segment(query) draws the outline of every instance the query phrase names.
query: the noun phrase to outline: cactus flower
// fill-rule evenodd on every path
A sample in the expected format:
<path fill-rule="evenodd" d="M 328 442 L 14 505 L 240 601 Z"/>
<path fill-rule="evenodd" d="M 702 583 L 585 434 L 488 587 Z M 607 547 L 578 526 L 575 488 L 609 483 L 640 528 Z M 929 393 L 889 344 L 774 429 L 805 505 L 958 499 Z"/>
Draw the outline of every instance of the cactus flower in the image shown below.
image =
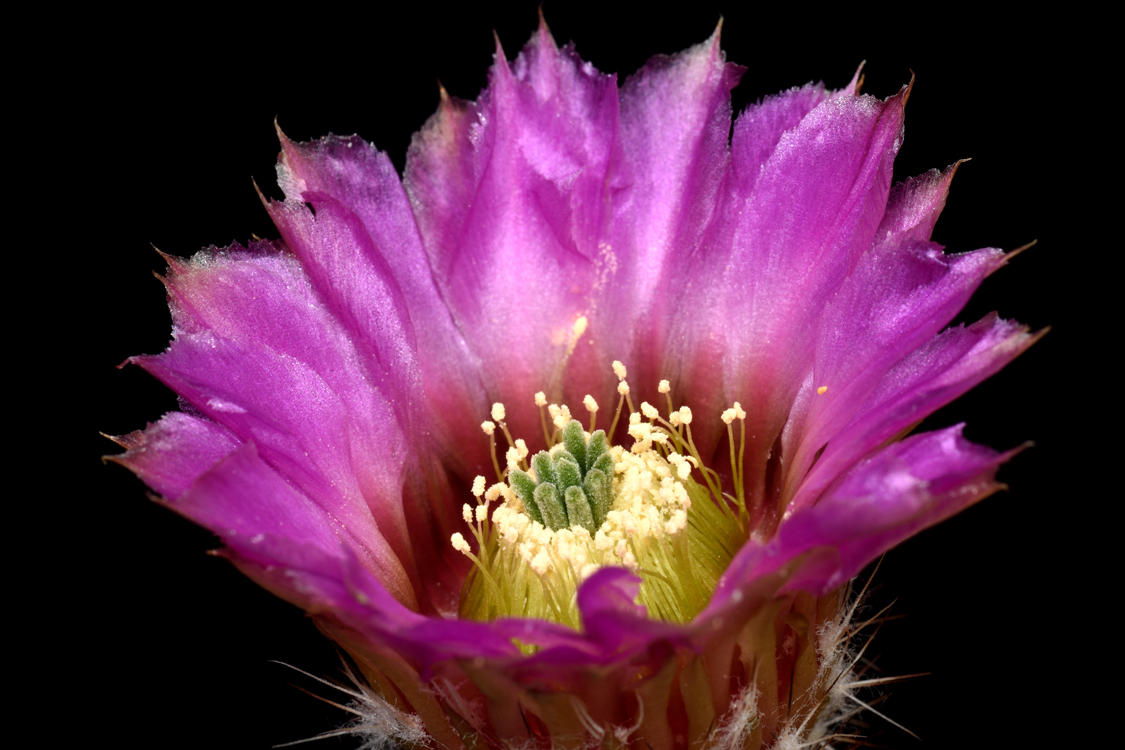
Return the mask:
<path fill-rule="evenodd" d="M 303 609 L 351 657 L 355 722 L 344 729 L 371 742 L 433 747 L 796 748 L 831 739 L 843 720 L 863 707 L 852 579 L 888 548 L 995 492 L 997 467 L 1011 455 L 966 442 L 959 426 L 909 436 L 916 423 L 1002 367 L 1036 339 L 1026 328 L 991 315 L 969 326 L 947 327 L 983 279 L 1006 262 L 998 249 L 951 255 L 929 240 L 956 166 L 891 185 L 909 87 L 884 100 L 860 94 L 857 79 L 838 91 L 813 83 L 763 99 L 732 119 L 730 94 L 744 70 L 724 60 L 718 34 L 679 55 L 655 58 L 621 85 L 558 45 L 543 24 L 512 63 L 498 49 L 487 87 L 473 103 L 443 96 L 438 110 L 414 137 L 401 178 L 385 155 L 355 136 L 296 143 L 282 135 L 278 175 L 285 200 L 263 200 L 280 237 L 166 260 L 174 339 L 165 353 L 131 359 L 175 391 L 186 407 L 118 441 L 128 450 L 113 458 L 139 475 L 169 508 L 218 534 L 226 557 L 252 580 Z"/>

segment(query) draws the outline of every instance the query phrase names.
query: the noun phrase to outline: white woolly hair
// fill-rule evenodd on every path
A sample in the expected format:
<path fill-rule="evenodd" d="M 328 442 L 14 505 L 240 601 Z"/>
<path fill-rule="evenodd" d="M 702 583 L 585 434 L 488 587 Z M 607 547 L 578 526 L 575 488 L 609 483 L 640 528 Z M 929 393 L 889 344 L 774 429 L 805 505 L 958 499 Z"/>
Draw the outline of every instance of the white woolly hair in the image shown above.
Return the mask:
<path fill-rule="evenodd" d="M 713 736 L 713 750 L 739 750 L 744 746 L 750 735 L 760 722 L 757 709 L 757 705 L 759 694 L 755 683 L 747 686 L 735 697 L 727 714 L 719 724 Z"/>
<path fill-rule="evenodd" d="M 332 682 L 318 677 L 284 662 L 276 662 L 351 697 L 352 701 L 347 706 L 310 693 L 314 697 L 354 715 L 353 719 L 342 727 L 310 737 L 273 746 L 277 748 L 293 746 L 331 737 L 350 735 L 363 741 L 358 750 L 390 750 L 403 747 L 429 747 L 433 745 L 419 717 L 396 708 L 377 694 L 359 678 L 345 660 L 344 671 L 354 688 Z"/>
<path fill-rule="evenodd" d="M 859 713 L 868 711 L 917 738 L 915 734 L 859 698 L 857 694 L 860 690 L 901 681 L 918 675 L 908 675 L 882 678 L 864 679 L 855 673 L 856 667 L 862 663 L 864 655 L 878 631 L 877 626 L 857 650 L 853 644 L 859 633 L 872 625 L 879 625 L 891 604 L 859 624 L 852 624 L 855 614 L 864 601 L 868 586 L 878 569 L 878 564 L 860 592 L 835 621 L 824 624 L 817 632 L 816 646 L 820 661 L 818 673 L 810 690 L 825 691 L 818 710 L 809 714 L 801 724 L 784 726 L 770 750 L 798 750 L 810 748 L 817 750 L 832 750 L 832 740 L 858 740 L 859 735 L 840 733 L 840 729 Z"/>

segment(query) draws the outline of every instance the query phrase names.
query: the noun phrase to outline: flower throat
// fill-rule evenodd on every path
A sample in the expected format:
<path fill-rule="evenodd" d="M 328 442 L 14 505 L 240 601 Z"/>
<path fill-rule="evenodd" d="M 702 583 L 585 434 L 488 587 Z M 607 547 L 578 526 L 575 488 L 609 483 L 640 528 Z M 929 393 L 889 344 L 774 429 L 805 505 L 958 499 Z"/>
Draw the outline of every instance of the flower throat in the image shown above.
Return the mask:
<path fill-rule="evenodd" d="M 506 410 L 502 404 L 493 404 L 491 419 L 481 425 L 489 440 L 498 481 L 486 489 L 485 477 L 476 477 L 472 490 L 477 506 L 463 505 L 463 517 L 476 544 L 472 545 L 460 532 L 452 535 L 451 544 L 475 563 L 462 588 L 460 616 L 480 620 L 508 617 L 538 618 L 580 627 L 576 598 L 578 586 L 602 566 L 626 567 L 642 579 L 638 600 L 654 619 L 686 623 L 705 607 L 721 575 L 747 536 L 747 517 L 732 424 L 746 416 L 737 403 L 722 414 L 731 442 L 735 496 L 724 496 L 718 474 L 704 465 L 691 437 L 692 412 L 686 407 L 674 409 L 668 381 L 661 381 L 658 389 L 666 398 L 667 416 L 646 402 L 634 411 L 624 365 L 614 362 L 619 398 L 616 413 L 608 434 L 596 428 L 598 405 L 590 395 L 583 402 L 591 417 L 588 432 L 567 407 L 548 403 L 543 392 L 535 395 L 548 448 L 530 458 L 525 441 L 511 436 L 505 423 Z M 609 442 L 626 407 L 632 444 L 628 450 Z M 504 470 L 494 456 L 497 425 L 509 442 Z"/>

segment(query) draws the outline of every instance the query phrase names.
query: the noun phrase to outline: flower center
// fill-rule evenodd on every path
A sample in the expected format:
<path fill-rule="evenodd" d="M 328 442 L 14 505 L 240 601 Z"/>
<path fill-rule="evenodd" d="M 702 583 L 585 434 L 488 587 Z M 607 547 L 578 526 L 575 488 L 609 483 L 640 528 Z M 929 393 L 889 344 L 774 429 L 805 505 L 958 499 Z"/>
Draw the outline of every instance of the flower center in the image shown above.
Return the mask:
<path fill-rule="evenodd" d="M 666 396 L 668 416 L 644 402 L 639 413 L 633 410 L 624 366 L 615 362 L 620 398 L 610 436 L 628 403 L 630 449 L 612 445 L 605 431 L 595 429 L 598 406 L 590 395 L 583 400 L 591 416 L 589 432 L 573 417 L 567 407 L 547 403 L 543 393 L 535 394 L 549 450 L 538 452 L 528 464 L 526 442 L 512 439 L 504 422 L 506 407 L 495 403 L 491 420 L 481 425 L 494 448 L 497 422 L 509 442 L 506 470 L 494 463 L 499 481 L 486 490 L 484 477 L 477 477 L 472 488 L 479 504 L 463 506 L 463 516 L 476 542 L 476 552 L 461 533 L 453 534 L 452 545 L 475 562 L 462 590 L 461 616 L 488 621 L 500 617 L 533 617 L 579 626 L 575 595 L 579 584 L 604 565 L 628 568 L 642 578 L 639 600 L 654 618 L 686 623 L 705 607 L 723 571 L 746 538 L 745 508 L 739 491 L 734 503 L 723 497 L 717 473 L 704 467 L 689 433 L 693 414 L 686 406 L 674 410 L 667 381 L 662 381 L 659 390 Z M 548 431 L 545 406 L 555 430 Z M 490 514 L 490 503 L 504 499 Z"/>

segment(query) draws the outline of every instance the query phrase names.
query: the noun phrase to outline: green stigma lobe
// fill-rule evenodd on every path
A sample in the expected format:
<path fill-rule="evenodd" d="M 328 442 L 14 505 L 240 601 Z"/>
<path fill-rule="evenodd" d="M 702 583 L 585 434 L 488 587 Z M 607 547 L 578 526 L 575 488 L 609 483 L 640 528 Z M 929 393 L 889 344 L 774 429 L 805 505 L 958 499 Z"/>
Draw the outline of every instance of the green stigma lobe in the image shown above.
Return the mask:
<path fill-rule="evenodd" d="M 541 450 L 531 460 L 534 477 L 519 469 L 513 469 L 508 476 L 510 485 L 520 499 L 529 517 L 553 531 L 580 525 L 592 534 L 603 524 L 612 504 L 613 461 L 604 431 L 598 430 L 587 438 L 580 423 L 573 419 L 562 429 L 562 447 L 557 446 L 552 454 Z"/>
<path fill-rule="evenodd" d="M 546 527 L 556 530 L 569 527 L 567 514 L 555 485 L 550 483 L 541 483 L 536 488 L 534 494 L 534 500 L 539 509 Z"/>
<path fill-rule="evenodd" d="M 575 460 L 579 466 L 586 467 L 587 449 L 586 438 L 581 424 L 576 420 L 571 420 L 565 427 L 562 432 L 562 438 L 567 450 Z"/>
<path fill-rule="evenodd" d="M 543 524 L 543 518 L 535 501 L 534 496 L 536 488 L 536 481 L 523 471 L 515 467 L 509 474 L 509 483 L 520 499 L 526 512 L 533 521 Z"/>

